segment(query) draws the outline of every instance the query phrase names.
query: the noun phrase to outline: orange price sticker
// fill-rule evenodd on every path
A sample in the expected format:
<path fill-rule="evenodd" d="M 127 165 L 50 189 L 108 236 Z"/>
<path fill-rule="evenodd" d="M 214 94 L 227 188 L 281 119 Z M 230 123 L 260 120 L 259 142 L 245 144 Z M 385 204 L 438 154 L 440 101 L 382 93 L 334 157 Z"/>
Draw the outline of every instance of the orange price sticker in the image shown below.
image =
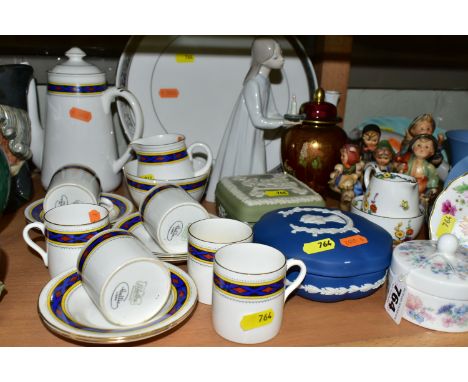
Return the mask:
<path fill-rule="evenodd" d="M 159 93 L 160 98 L 177 98 L 179 95 L 179 90 L 176 88 L 160 88 Z"/>
<path fill-rule="evenodd" d="M 92 118 L 92 113 L 86 110 L 74 107 L 73 107 L 69 110 L 69 114 L 71 118 L 79 120 L 85 122 L 90 122 Z"/>
<path fill-rule="evenodd" d="M 343 246 L 348 247 L 353 247 L 361 245 L 368 243 L 368 242 L 367 238 L 361 235 L 354 235 L 344 238 L 340 239 L 340 242 Z"/>
<path fill-rule="evenodd" d="M 90 210 L 89 213 L 89 218 L 91 223 L 93 223 L 99 221 L 101 218 L 100 212 L 96 210 Z"/>

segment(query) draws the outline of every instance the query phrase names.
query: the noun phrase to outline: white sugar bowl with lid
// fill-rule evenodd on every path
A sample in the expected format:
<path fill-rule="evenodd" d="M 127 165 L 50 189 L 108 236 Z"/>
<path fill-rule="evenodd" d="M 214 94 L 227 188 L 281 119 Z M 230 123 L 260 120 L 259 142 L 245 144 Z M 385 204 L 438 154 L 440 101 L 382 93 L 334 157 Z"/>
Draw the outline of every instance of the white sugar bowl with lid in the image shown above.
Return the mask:
<path fill-rule="evenodd" d="M 430 329 L 447 332 L 468 332 L 468 249 L 460 246 L 456 237 L 450 234 L 445 234 L 436 241 L 417 240 L 403 243 L 394 248 L 389 275 L 389 286 L 398 278 L 407 287 L 407 298 L 401 317 L 415 324 Z"/>

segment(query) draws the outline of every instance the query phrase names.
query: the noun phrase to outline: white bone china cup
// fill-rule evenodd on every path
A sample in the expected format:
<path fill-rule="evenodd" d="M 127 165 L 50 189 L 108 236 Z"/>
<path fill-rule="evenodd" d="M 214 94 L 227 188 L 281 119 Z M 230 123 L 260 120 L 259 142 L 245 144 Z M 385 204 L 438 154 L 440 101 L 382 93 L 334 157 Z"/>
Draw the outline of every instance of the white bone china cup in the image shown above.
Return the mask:
<path fill-rule="evenodd" d="M 203 206 L 192 198 L 185 190 L 178 186 L 169 184 L 169 185 L 156 186 L 149 190 L 140 207 L 140 214 L 144 225 L 148 232 L 161 248 L 168 253 L 186 253 L 188 246 L 188 238 L 187 236 L 188 226 L 195 221 L 209 218 L 209 214 Z"/>
<path fill-rule="evenodd" d="M 284 303 L 291 292 L 300 285 L 306 274 L 306 266 L 300 259 L 286 259 L 282 253 L 273 247 L 256 243 L 239 243 L 222 247 L 216 252 L 214 262 L 212 308 L 212 319 L 215 331 L 221 336 L 230 341 L 245 344 L 251 344 L 265 342 L 275 337 L 278 333 L 282 323 Z M 300 270 L 296 279 L 285 288 L 286 271 L 294 266 L 299 266 Z"/>
<path fill-rule="evenodd" d="M 252 228 L 247 224 L 236 220 L 223 218 L 212 218 L 198 221 L 191 224 L 188 229 L 188 248 L 187 267 L 189 275 L 193 278 L 198 290 L 198 298 L 201 303 L 211 305 L 212 299 L 213 275 L 213 261 L 217 250 L 229 244 L 244 242 L 252 242 L 253 236 Z"/>
<path fill-rule="evenodd" d="M 104 316 L 108 321 L 117 325 L 126 326 L 142 323 L 154 317 L 163 307 L 169 297 L 171 285 L 170 272 L 163 262 L 157 259 L 137 238 L 127 231 L 118 229 L 110 229 L 100 233 L 87 243 L 80 253 L 76 263 L 76 268 L 82 279 L 83 287 Z"/>
<path fill-rule="evenodd" d="M 90 169 L 86 167 L 77 165 L 69 165 L 61 168 L 53 175 L 43 202 L 43 208 L 45 212 L 51 209 L 62 205 L 87 203 L 92 204 L 102 204 L 109 209 L 113 208 L 112 202 L 109 200 L 100 196 L 102 191 L 99 179 L 95 173 Z"/>
<path fill-rule="evenodd" d="M 71 204 L 54 208 L 46 212 L 44 216 L 44 223 L 40 222 L 34 222 L 27 225 L 23 230 L 23 237 L 26 243 L 42 257 L 44 263 L 48 268 L 51 278 L 75 266 L 78 255 L 81 249 L 86 243 L 90 239 L 100 232 L 110 227 L 108 210 L 101 206 L 90 204 Z M 46 245 L 46 250 L 42 249 L 38 244 L 31 240 L 28 232 L 34 228 L 39 229 L 45 237 Z"/>

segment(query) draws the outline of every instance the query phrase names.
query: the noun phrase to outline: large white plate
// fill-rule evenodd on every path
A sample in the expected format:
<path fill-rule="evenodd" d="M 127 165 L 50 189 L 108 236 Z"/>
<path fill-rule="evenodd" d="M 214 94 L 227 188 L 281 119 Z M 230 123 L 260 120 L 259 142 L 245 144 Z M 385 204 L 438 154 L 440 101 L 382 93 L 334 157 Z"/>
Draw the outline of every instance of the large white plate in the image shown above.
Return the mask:
<path fill-rule="evenodd" d="M 178 325 L 187 318 L 196 306 L 197 298 L 197 292 L 193 280 L 181 269 L 171 264 L 166 264 L 171 274 L 172 287 L 169 298 L 162 310 L 152 319 L 144 323 L 128 327 L 118 326 L 110 323 L 103 317 L 82 286 L 80 277 L 74 268 L 57 276 L 47 283 L 39 295 L 38 308 L 41 319 L 52 332 L 77 341 L 93 343 L 122 343 L 140 340 L 160 334 Z"/>
<path fill-rule="evenodd" d="M 215 158 L 229 118 L 242 87 L 242 83 L 251 63 L 250 49 L 254 36 L 148 36 L 144 37 L 131 37 L 120 59 L 117 72 L 116 85 L 130 90 L 140 102 L 144 117 L 144 137 L 168 132 L 185 134 L 188 144 L 198 141 L 208 144 L 212 150 Z M 316 88 L 316 79 L 312 65 L 299 41 L 291 38 L 277 37 L 285 57 L 285 64 L 281 72 L 272 73 L 272 90 L 278 110 L 283 114 L 287 113 L 292 95 L 296 96 L 298 106 L 311 99 L 311 92 Z M 276 136 L 266 142 L 267 160 L 267 167 L 270 171 L 280 164 L 280 138 Z M 120 118 L 126 134 L 129 139 L 133 136 L 134 124 L 132 112 L 125 102 L 118 100 L 117 105 Z M 173 98 L 164 96 L 164 93 L 171 95 L 178 94 Z"/>

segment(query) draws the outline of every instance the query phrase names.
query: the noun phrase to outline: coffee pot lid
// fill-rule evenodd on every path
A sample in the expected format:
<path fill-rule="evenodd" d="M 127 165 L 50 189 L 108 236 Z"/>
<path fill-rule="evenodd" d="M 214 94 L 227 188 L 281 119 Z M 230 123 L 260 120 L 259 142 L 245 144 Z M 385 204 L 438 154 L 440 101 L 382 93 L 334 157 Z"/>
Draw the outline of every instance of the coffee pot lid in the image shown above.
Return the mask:
<path fill-rule="evenodd" d="M 405 278 L 407 284 L 420 291 L 438 297 L 453 299 L 468 300 L 468 249 L 459 245 L 458 239 L 453 234 L 443 234 L 438 241 L 421 240 L 417 240 L 401 243 L 394 249 L 392 259 L 391 270 L 395 277 Z"/>
<path fill-rule="evenodd" d="M 322 88 L 318 88 L 314 94 L 313 101 L 306 103 L 303 107 L 306 114 L 306 121 L 309 121 L 319 123 L 327 123 L 327 124 L 340 122 L 341 120 L 337 115 L 337 109 L 335 105 L 331 103 L 325 101 L 325 93 Z"/>
<path fill-rule="evenodd" d="M 97 67 L 89 63 L 84 60 L 86 53 L 78 47 L 73 47 L 64 54 L 69 58 L 64 62 L 59 64 L 49 71 L 49 82 L 51 81 L 51 77 L 61 77 L 62 80 L 66 80 L 69 75 L 70 80 L 72 78 L 74 82 L 83 82 L 78 78 L 82 77 L 84 81 L 89 83 L 96 82 L 96 83 L 105 82 L 105 74 Z"/>

